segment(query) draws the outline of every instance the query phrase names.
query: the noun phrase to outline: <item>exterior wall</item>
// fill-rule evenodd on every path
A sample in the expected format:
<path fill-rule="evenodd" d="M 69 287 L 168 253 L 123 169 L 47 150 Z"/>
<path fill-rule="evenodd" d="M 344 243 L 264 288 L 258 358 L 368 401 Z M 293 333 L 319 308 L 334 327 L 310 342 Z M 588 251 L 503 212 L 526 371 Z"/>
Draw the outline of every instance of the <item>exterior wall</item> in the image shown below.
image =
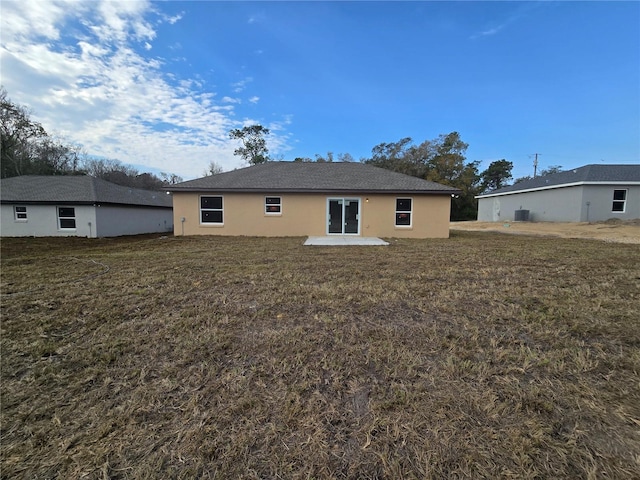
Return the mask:
<path fill-rule="evenodd" d="M 516 193 L 478 199 L 478 221 L 493 221 L 498 222 L 514 220 L 515 210 L 523 209 L 530 211 L 529 221 L 568 222 L 604 221 L 612 218 L 631 219 L 640 218 L 640 186 L 608 185 L 588 185 L 583 185 L 530 192 Z M 625 212 L 612 212 L 613 192 L 617 189 L 628 189 Z"/>
<path fill-rule="evenodd" d="M 144 233 L 173 232 L 173 213 L 171 208 L 120 207 L 104 205 L 96 207 L 96 216 L 97 236 L 102 237 L 143 234 Z"/>
<path fill-rule="evenodd" d="M 75 208 L 76 229 L 58 229 L 57 205 L 22 205 L 27 207 L 27 221 L 16 221 L 14 217 L 14 205 L 2 203 L 0 211 L 0 221 L 1 235 L 7 237 L 40 236 L 73 236 L 96 237 L 96 221 L 95 208 L 90 205 L 59 205 L 62 206 Z"/>
<path fill-rule="evenodd" d="M 175 235 L 277 236 L 326 236 L 328 223 L 327 198 L 358 198 L 360 202 L 360 236 L 374 236 L 416 238 L 447 238 L 449 234 L 449 220 L 451 199 L 449 195 L 421 195 L 343 194 L 272 194 L 232 193 L 218 194 L 211 192 L 203 194 L 208 196 L 223 195 L 223 225 L 201 225 L 200 220 L 199 198 L 203 193 L 174 192 L 173 197 L 174 231 Z M 401 198 L 413 197 L 413 227 L 395 227 L 395 198 Z M 282 210 L 280 215 L 264 214 L 266 196 L 280 196 L 282 201 Z"/>
<path fill-rule="evenodd" d="M 492 221 L 501 222 L 514 220 L 516 210 L 529 210 L 529 221 L 567 222 L 579 222 L 582 193 L 583 186 L 571 187 L 521 193 L 484 198 L 480 198 L 478 202 L 478 221 Z"/>
<path fill-rule="evenodd" d="M 16 221 L 14 215 L 14 205 L 2 204 L 0 211 L 0 234 L 5 237 L 38 236 L 77 236 L 90 238 L 161 232 L 171 232 L 173 228 L 173 217 L 171 208 L 150 208 L 105 206 L 95 207 L 91 205 L 58 205 L 75 208 L 76 229 L 58 229 L 57 205 L 24 205 L 27 209 L 27 221 Z"/>
<path fill-rule="evenodd" d="M 583 221 L 604 221 L 612 218 L 629 219 L 635 219 L 640 218 L 640 186 L 636 186 L 614 185 L 610 186 L 604 185 L 586 185 L 584 188 L 581 217 Z M 624 212 L 616 212 L 612 211 L 613 201 L 613 192 L 618 189 L 627 189 L 627 198 Z M 588 207 L 585 202 L 589 202 Z"/>

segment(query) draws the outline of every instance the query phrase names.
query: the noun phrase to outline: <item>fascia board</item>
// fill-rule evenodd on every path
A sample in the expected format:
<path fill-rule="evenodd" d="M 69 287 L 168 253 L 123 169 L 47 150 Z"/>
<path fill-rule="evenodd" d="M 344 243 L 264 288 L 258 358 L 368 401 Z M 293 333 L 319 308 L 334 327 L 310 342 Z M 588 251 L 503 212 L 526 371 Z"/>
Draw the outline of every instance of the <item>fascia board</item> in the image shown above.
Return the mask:
<path fill-rule="evenodd" d="M 474 198 L 478 199 L 510 195 L 524 193 L 540 191 L 563 188 L 588 185 L 621 186 L 633 186 L 640 185 L 640 182 L 636 181 L 625 182 L 623 181 L 587 181 L 583 182 L 578 182 L 563 184 L 539 187 L 532 188 L 499 193 L 488 194 L 476 196 Z"/>

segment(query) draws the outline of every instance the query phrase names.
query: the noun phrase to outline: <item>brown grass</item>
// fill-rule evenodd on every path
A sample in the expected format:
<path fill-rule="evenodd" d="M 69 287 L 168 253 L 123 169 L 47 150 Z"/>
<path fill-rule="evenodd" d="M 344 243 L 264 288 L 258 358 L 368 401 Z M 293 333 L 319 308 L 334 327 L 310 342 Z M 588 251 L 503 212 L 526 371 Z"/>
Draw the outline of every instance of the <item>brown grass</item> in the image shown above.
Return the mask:
<path fill-rule="evenodd" d="M 1 477 L 6 478 L 150 479 L 155 478 L 640 478 L 640 250 L 637 246 L 580 240 L 455 232 L 449 240 L 392 240 L 390 247 L 303 247 L 301 239 L 138 237 L 114 239 L 2 239 Z"/>

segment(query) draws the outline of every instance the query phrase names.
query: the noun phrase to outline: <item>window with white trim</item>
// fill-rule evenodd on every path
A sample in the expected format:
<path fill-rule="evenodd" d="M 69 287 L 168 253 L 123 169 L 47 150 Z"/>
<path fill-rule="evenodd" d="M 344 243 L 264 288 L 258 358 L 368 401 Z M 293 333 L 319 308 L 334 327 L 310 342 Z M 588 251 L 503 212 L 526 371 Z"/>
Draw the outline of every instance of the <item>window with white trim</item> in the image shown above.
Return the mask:
<path fill-rule="evenodd" d="M 76 229 L 75 207 L 58 207 L 58 223 L 59 229 L 64 230 L 71 230 Z"/>
<path fill-rule="evenodd" d="M 25 206 L 14 206 L 14 218 L 16 222 L 25 222 L 28 220 L 27 213 L 27 207 Z"/>
<path fill-rule="evenodd" d="M 223 224 L 223 196 L 200 196 L 200 218 L 202 224 Z"/>
<path fill-rule="evenodd" d="M 612 212 L 626 212 L 626 201 L 628 189 L 614 189 L 613 195 Z"/>
<path fill-rule="evenodd" d="M 276 215 L 281 214 L 281 209 L 282 205 L 281 201 L 281 197 L 265 197 L 265 214 Z"/>
<path fill-rule="evenodd" d="M 411 198 L 396 198 L 395 219 L 395 226 L 400 227 L 412 227 L 412 205 L 413 203 Z"/>

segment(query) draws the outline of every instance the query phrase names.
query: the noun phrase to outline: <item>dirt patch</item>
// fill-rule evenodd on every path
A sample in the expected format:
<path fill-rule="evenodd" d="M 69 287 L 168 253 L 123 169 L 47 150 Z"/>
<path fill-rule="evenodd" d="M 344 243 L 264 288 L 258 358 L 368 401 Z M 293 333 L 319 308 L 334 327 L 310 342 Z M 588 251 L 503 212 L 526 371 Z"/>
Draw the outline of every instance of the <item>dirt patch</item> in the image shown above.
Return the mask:
<path fill-rule="evenodd" d="M 603 222 L 592 223 L 582 222 L 578 223 L 560 222 L 484 222 L 472 221 L 451 223 L 451 230 L 478 231 L 491 231 L 512 234 L 543 236 L 552 236 L 566 238 L 591 239 L 617 243 L 640 244 L 640 219 L 626 220 L 613 219 Z"/>

